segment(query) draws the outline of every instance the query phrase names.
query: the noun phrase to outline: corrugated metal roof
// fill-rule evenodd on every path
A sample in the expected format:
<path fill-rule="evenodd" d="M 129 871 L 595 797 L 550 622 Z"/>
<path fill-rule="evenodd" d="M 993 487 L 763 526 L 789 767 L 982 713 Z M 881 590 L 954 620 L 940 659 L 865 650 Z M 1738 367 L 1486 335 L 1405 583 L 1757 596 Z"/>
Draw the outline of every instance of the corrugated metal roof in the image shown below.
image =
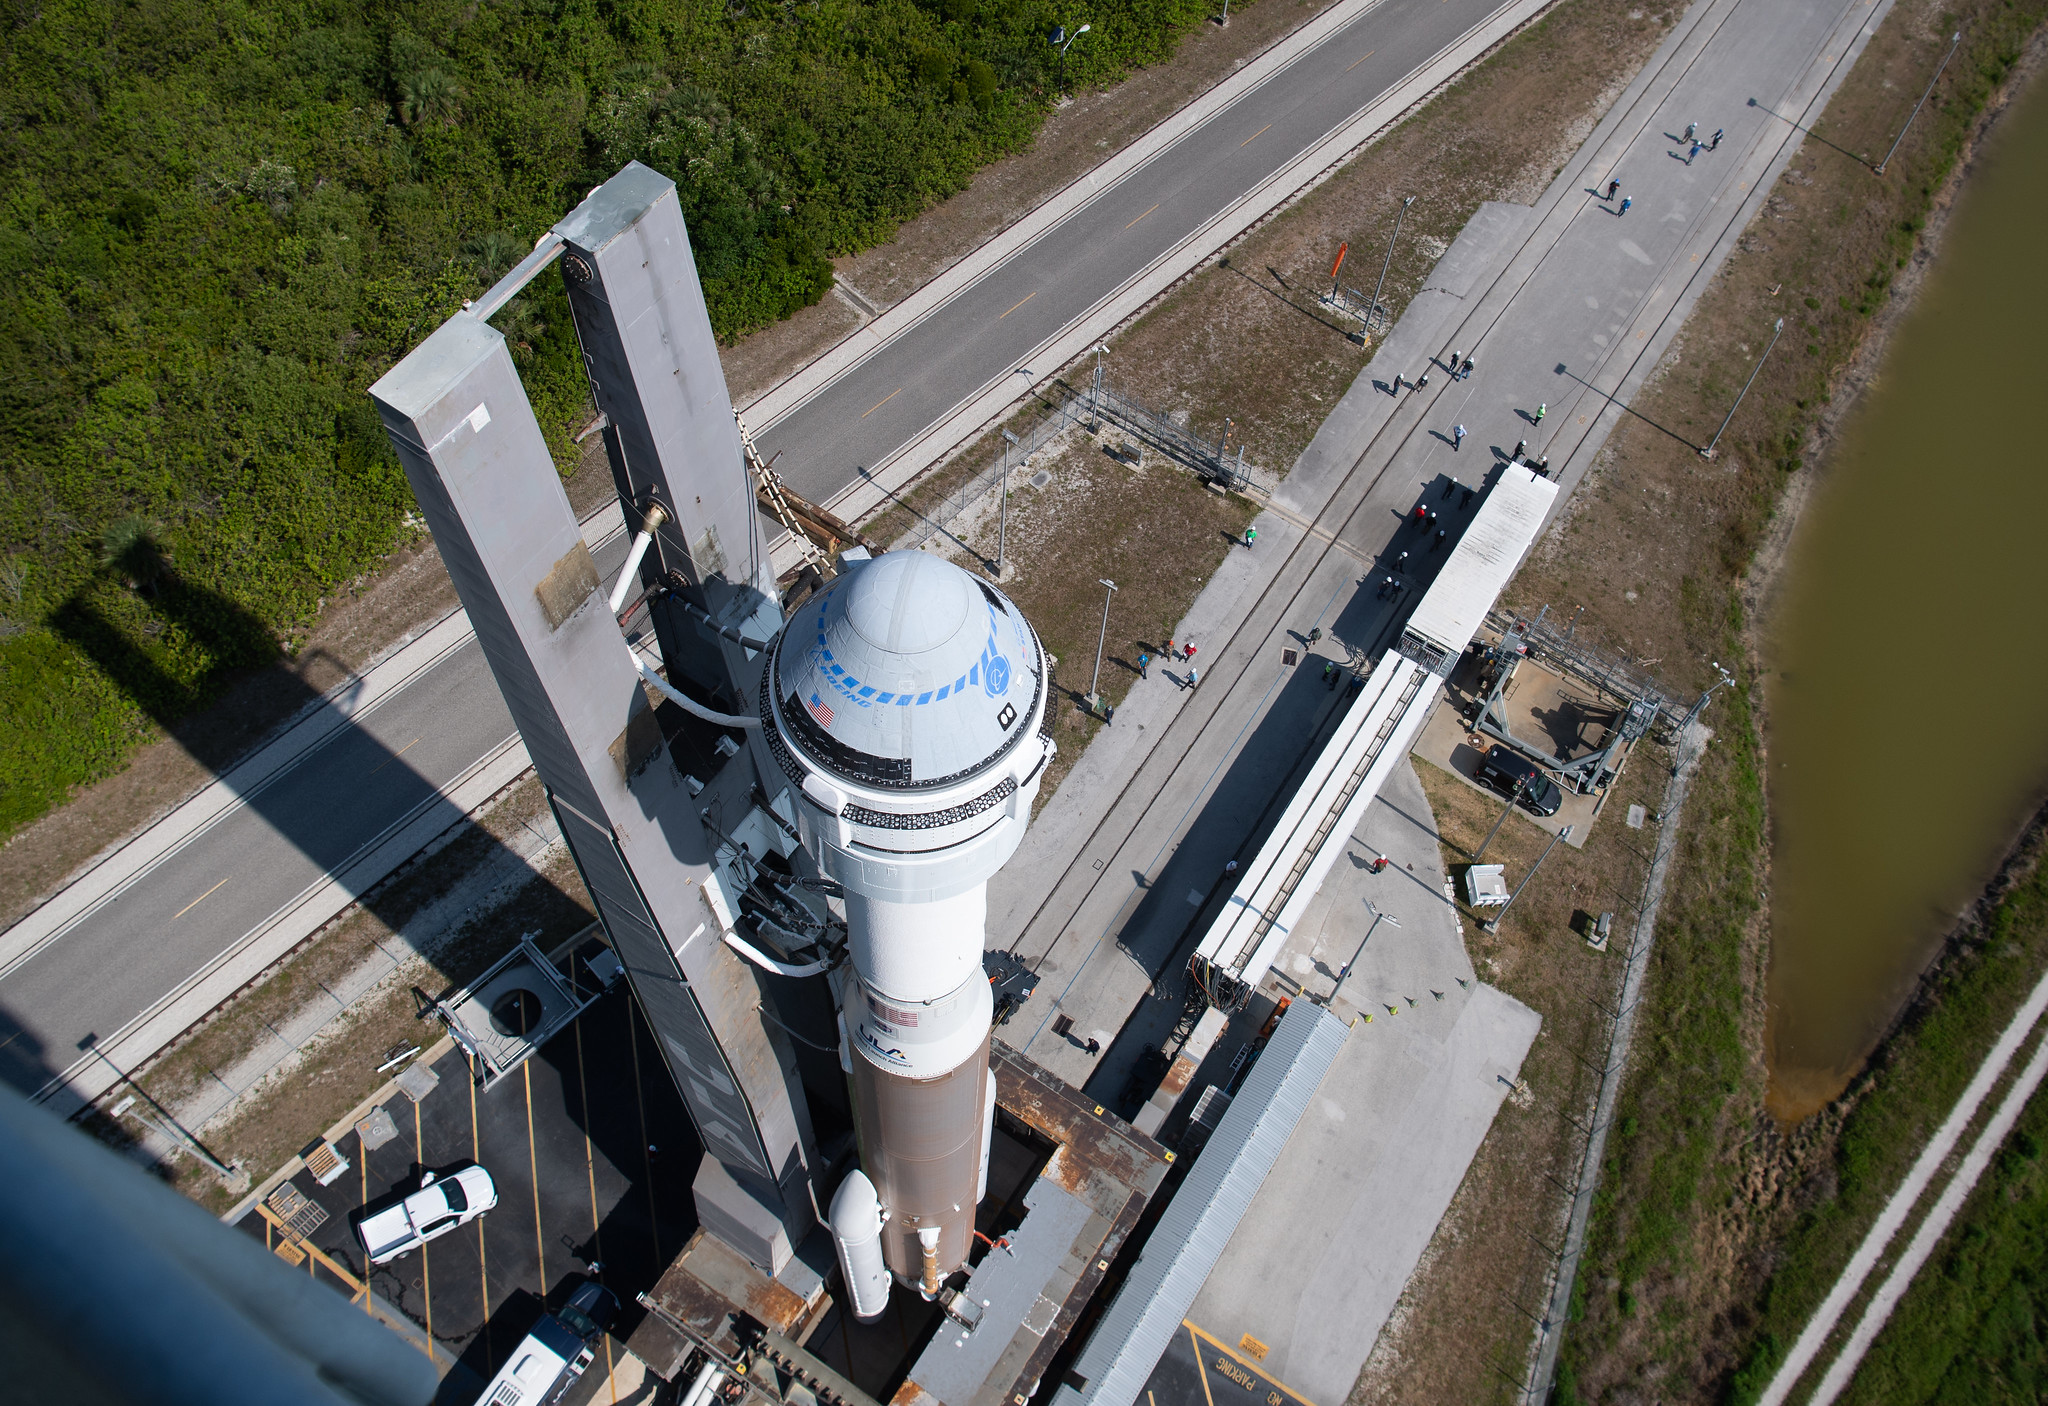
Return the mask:
<path fill-rule="evenodd" d="M 1556 483 L 1517 465 L 1506 465 L 1480 505 L 1472 522 L 1409 619 L 1407 631 L 1427 638 L 1455 658 L 1469 644 L 1536 537 L 1559 489 Z"/>
<path fill-rule="evenodd" d="M 1131 1272 L 1077 1360 L 1074 1372 L 1084 1385 L 1062 1384 L 1054 1399 L 1056 1406 L 1132 1406 L 1290 1137 L 1349 1034 L 1349 1026 L 1322 1007 L 1298 1001 L 1290 1007 L 1150 1237 Z"/>

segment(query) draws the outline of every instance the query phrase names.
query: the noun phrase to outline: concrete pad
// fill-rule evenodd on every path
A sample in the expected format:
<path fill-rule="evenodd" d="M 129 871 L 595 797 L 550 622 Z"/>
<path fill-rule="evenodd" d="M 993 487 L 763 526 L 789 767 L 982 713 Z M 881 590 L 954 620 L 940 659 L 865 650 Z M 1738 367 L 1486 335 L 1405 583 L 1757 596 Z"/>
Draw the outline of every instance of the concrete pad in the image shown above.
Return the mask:
<path fill-rule="evenodd" d="M 1455 1004 L 1430 1002 L 1424 1018 L 1360 1021 L 1194 1305 L 1189 1319 L 1224 1343 L 1248 1334 L 1268 1346 L 1261 1366 L 1313 1402 L 1336 1406 L 1344 1401 L 1513 1082 L 1541 1021 L 1536 1013 L 1491 987 L 1476 985 Z"/>
<path fill-rule="evenodd" d="M 1476 779 L 1476 767 L 1494 743 L 1494 739 L 1468 731 L 1452 699 L 1441 700 L 1418 737 L 1411 754 L 1504 807 L 1507 799 Z M 1566 843 L 1575 848 L 1583 848 L 1604 795 L 1581 795 L 1565 789 L 1558 813 L 1543 817 L 1517 805 L 1517 817 L 1552 835 L 1569 825 L 1574 829 Z"/>

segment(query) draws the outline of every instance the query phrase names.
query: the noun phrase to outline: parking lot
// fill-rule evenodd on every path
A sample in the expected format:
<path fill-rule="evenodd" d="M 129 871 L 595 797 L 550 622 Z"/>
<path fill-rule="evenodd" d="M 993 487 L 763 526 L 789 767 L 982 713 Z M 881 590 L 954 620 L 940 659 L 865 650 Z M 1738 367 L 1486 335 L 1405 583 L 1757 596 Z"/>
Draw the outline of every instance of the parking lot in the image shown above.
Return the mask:
<path fill-rule="evenodd" d="M 637 1008 L 622 982 L 489 1092 L 478 1091 L 459 1048 L 431 1065 L 438 1082 L 417 1102 L 400 1092 L 380 1106 L 390 1122 L 372 1115 L 334 1145 L 352 1165 L 324 1187 L 305 1169 L 238 1221 L 238 1226 L 402 1330 L 431 1355 L 443 1378 L 440 1402 L 472 1402 L 546 1306 L 556 1306 L 593 1272 L 621 1300 L 621 1314 L 589 1373 L 569 1401 L 596 1399 L 641 1313 L 634 1294 L 651 1286 L 697 1226 L 690 1188 L 700 1155 L 693 1129 Z M 451 1169 L 471 1159 L 488 1169 L 499 1200 L 488 1214 L 368 1273 L 369 1302 L 362 1293 L 366 1259 L 347 1217 L 364 1204 L 416 1185 L 421 1168 Z"/>

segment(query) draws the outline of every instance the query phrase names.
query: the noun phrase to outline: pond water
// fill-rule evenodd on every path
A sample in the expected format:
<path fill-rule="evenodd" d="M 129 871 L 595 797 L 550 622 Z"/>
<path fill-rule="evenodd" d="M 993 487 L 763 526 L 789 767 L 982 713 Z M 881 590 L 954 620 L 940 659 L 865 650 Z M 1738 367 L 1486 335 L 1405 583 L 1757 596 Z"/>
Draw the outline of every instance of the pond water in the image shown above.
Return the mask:
<path fill-rule="evenodd" d="M 1891 1022 L 1957 916 L 1982 888 L 2048 783 L 2048 388 L 2042 338 L 2048 327 L 2048 178 L 2048 85 L 2036 80 L 1999 125 L 1971 176 L 1920 300 L 1889 348 L 1881 379 L 1857 414 L 1797 538 L 1772 650 L 1770 780 L 1774 846 L 1769 1041 L 1772 1110 L 1782 1119 L 1800 1118 L 1839 1094 Z"/>

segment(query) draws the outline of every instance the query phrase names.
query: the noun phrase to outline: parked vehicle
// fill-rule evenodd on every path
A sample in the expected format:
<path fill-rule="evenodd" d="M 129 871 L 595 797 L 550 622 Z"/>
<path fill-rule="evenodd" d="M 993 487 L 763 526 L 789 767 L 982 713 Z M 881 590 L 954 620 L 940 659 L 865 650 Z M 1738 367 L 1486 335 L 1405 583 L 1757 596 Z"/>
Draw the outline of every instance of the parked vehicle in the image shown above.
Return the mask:
<path fill-rule="evenodd" d="M 350 1224 L 372 1265 L 380 1265 L 409 1253 L 431 1240 L 477 1218 L 498 1203 L 494 1182 L 483 1166 L 465 1162 L 446 1172 L 423 1171 L 416 1189 L 370 1203 L 350 1215 Z"/>
<path fill-rule="evenodd" d="M 581 1284 L 559 1310 L 543 1315 L 512 1353 L 478 1399 L 477 1406 L 540 1406 L 560 1400 L 595 1360 L 595 1344 L 614 1319 L 620 1306 L 615 1295 L 593 1279 Z"/>
<path fill-rule="evenodd" d="M 1476 767 L 1476 777 L 1482 783 L 1505 797 L 1514 795 L 1518 786 L 1522 788 L 1518 804 L 1534 814 L 1544 816 L 1556 815 L 1562 803 L 1562 791 L 1536 764 L 1512 749 L 1502 745 L 1494 745 Z"/>

